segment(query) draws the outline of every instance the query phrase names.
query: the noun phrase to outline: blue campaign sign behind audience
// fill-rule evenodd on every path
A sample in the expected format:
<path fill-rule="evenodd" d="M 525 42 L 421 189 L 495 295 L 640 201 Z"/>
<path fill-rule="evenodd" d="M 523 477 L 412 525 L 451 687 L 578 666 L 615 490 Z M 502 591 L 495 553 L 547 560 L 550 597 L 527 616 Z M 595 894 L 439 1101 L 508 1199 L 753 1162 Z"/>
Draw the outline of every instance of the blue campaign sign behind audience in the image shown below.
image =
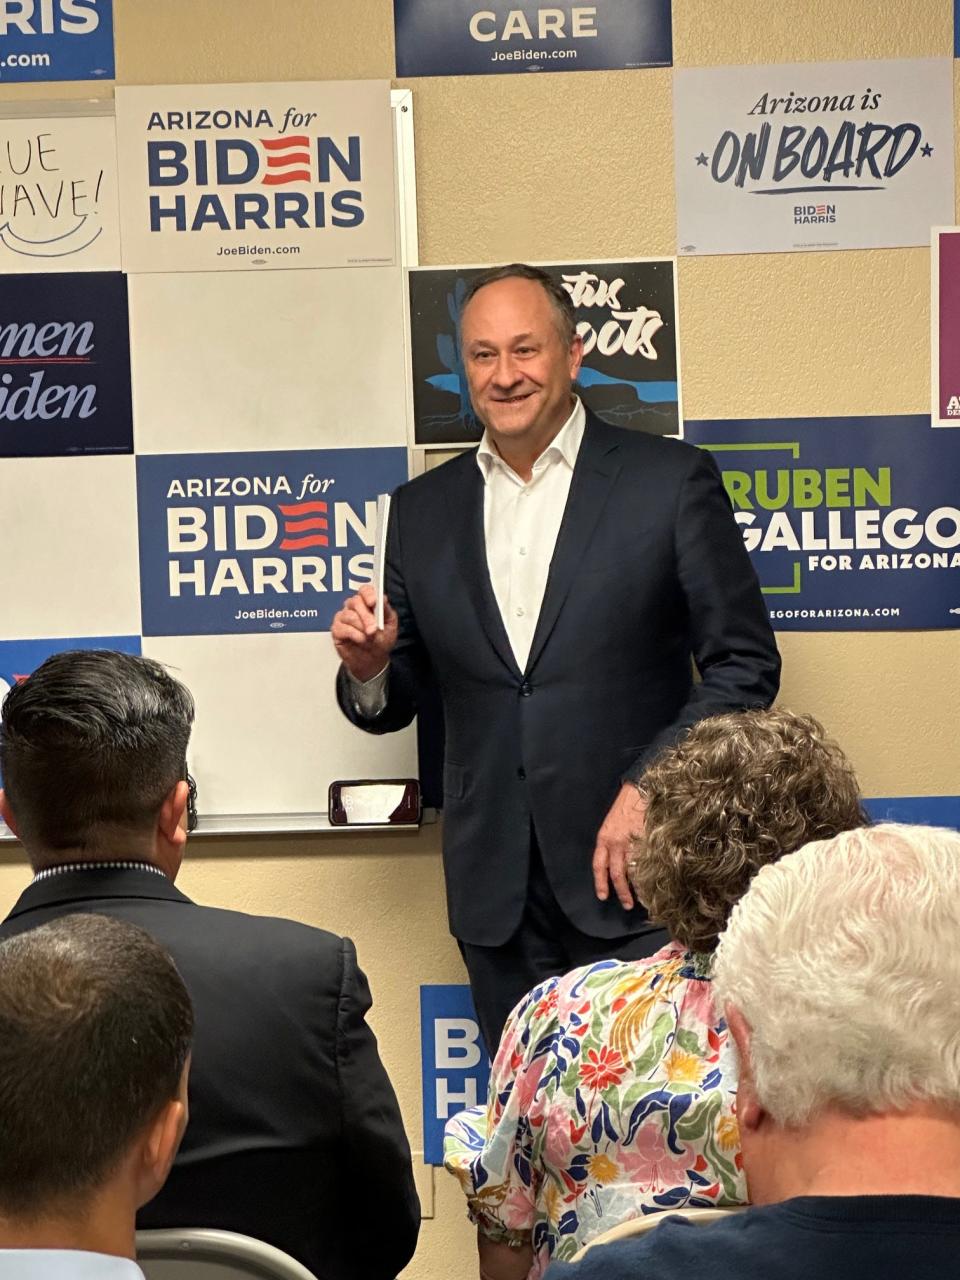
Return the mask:
<path fill-rule="evenodd" d="M 121 272 L 0 275 L 0 295 L 3 299 L 0 334 L 0 457 L 34 457 L 128 453 L 133 450 L 127 286 Z"/>
<path fill-rule="evenodd" d="M 113 79 L 115 75 L 112 0 L 17 0 L 16 4 L 4 3 L 0 15 L 0 82 L 59 81 L 95 79 Z"/>
<path fill-rule="evenodd" d="M 443 1134 L 446 1120 L 460 1110 L 485 1103 L 490 1070 L 490 1064 L 482 1042 L 469 986 L 453 984 L 421 985 L 420 993 L 424 1144 L 424 1163 L 439 1166 L 443 1160 Z"/>
<path fill-rule="evenodd" d="M 397 76 L 488 74 L 523 71 L 595 71 L 671 65 L 672 59 L 671 0 L 596 0 L 591 4 L 542 4 L 509 0 L 394 0 Z"/>
<path fill-rule="evenodd" d="M 864 804 L 873 822 L 894 822 L 960 829 L 960 796 L 920 796 L 916 797 L 891 797 L 866 799 Z"/>

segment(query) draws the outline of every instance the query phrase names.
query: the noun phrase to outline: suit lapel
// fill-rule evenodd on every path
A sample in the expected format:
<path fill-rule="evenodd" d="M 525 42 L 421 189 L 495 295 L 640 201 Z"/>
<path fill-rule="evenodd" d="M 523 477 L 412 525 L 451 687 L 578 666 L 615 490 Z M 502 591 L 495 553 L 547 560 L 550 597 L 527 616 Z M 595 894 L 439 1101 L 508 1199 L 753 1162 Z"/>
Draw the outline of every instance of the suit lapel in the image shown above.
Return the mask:
<path fill-rule="evenodd" d="M 484 480 L 476 461 L 475 451 L 469 455 L 472 465 L 466 468 L 459 494 L 459 515 L 460 527 L 455 541 L 464 583 L 472 601 L 481 625 L 495 652 L 511 673 L 519 680 L 521 675 L 506 632 L 490 579 L 485 546 L 484 519 Z"/>
<path fill-rule="evenodd" d="M 621 466 L 617 439 L 605 429 L 606 425 L 588 412 L 586 428 L 574 470 L 569 493 L 549 570 L 548 579 L 527 665 L 527 673 L 534 667 L 555 625 Z"/>

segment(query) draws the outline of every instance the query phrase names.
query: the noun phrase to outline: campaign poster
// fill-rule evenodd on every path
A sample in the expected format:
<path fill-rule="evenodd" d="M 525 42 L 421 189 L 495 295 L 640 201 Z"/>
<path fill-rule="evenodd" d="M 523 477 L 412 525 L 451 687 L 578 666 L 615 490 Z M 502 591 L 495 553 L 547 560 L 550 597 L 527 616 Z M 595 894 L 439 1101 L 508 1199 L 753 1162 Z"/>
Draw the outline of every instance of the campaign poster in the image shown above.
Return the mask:
<path fill-rule="evenodd" d="M 593 4 L 547 5 L 501 0 L 394 0 L 397 77 L 487 74 L 539 71 L 596 71 L 672 65 L 671 0 L 594 0 Z"/>
<path fill-rule="evenodd" d="M 937 227 L 932 232 L 931 271 L 932 275 L 931 318 L 931 367 L 932 423 L 934 427 L 960 427 L 960 227 Z"/>
<path fill-rule="evenodd" d="M 873 823 L 891 822 L 940 827 L 960 830 L 960 796 L 932 796 L 866 798 L 863 804 Z"/>
<path fill-rule="evenodd" d="M 485 1105 L 491 1065 L 483 1044 L 469 986 L 457 984 L 421 985 L 420 996 L 423 1118 L 424 1130 L 424 1164 L 442 1166 L 444 1126 L 449 1117 L 467 1108 Z"/>
<path fill-rule="evenodd" d="M 123 266 L 128 272 L 236 270 L 394 264 L 396 257 L 393 126 L 389 82 L 373 80 L 232 85 L 117 86 L 116 98 Z"/>
<path fill-rule="evenodd" d="M 953 629 L 960 625 L 960 434 L 934 432 L 925 414 L 882 417 L 687 421 L 685 438 L 713 453 L 760 581 L 774 629 L 803 631 Z"/>
<path fill-rule="evenodd" d="M 328 630 L 346 595 L 372 580 L 378 494 L 391 491 L 408 478 L 405 447 L 137 456 L 137 481 L 142 630 L 145 637 Z"/>
<path fill-rule="evenodd" d="M 953 222 L 954 180 L 953 63 L 950 58 L 678 69 L 673 73 L 678 241 L 679 253 L 687 255 L 851 249 L 928 245 L 931 225 Z"/>
<path fill-rule="evenodd" d="M 131 453 L 133 448 L 126 278 L 119 273 L 15 275 L 0 278 L 0 457 L 37 457 Z"/>
<path fill-rule="evenodd" d="M 539 264 L 570 293 L 585 354 L 576 387 L 586 405 L 609 423 L 661 435 L 681 434 L 675 265 L 672 259 Z M 476 266 L 412 270 L 409 274 L 412 377 L 415 445 L 455 447 L 480 440 L 483 429 L 472 410 L 460 347 L 459 309 L 470 281 L 487 268 Z"/>
<path fill-rule="evenodd" d="M 0 7 L 0 83 L 112 79 L 115 73 L 112 0 L 16 0 Z"/>
<path fill-rule="evenodd" d="M 71 117 L 39 118 L 6 118 L 0 127 L 0 273 L 120 270 L 120 254 L 115 132 L 112 114 Z"/>

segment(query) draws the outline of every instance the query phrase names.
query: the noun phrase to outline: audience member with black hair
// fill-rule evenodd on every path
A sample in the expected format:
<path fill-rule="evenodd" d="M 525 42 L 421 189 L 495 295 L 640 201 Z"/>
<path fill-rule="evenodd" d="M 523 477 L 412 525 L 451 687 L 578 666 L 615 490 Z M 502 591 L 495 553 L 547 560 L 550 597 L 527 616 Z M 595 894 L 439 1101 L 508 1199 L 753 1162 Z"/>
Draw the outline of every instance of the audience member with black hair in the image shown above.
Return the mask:
<path fill-rule="evenodd" d="M 138 1225 L 218 1227 L 258 1237 L 291 1254 L 323 1280 L 391 1280 L 414 1253 L 420 1220 L 409 1149 L 395 1096 L 365 1017 L 372 1001 L 351 941 L 303 924 L 196 905 L 174 886 L 188 836 L 190 790 L 185 760 L 194 711 L 191 695 L 161 665 L 145 658 L 107 651 L 71 651 L 50 658 L 5 697 L 0 725 L 0 813 L 22 841 L 36 875 L 0 928 L 0 938 L 22 933 L 68 912 L 97 912 L 138 923 L 172 952 L 197 1010 L 189 1131 L 165 1189 L 139 1216 Z M 375 1206 L 376 1230 L 370 1230 L 370 1205 Z"/>
<path fill-rule="evenodd" d="M 171 957 L 143 930 L 117 920 L 89 914 L 67 916 L 0 945 L 0 1276 L 27 1280 L 143 1280 L 135 1259 L 135 1211 L 158 1192 L 170 1169 L 187 1120 L 187 1079 L 193 1020 L 191 1001 Z"/>
<path fill-rule="evenodd" d="M 548 1280 L 680 1280 L 789 1280 L 841 1276 L 848 1280 L 937 1280 L 955 1273 L 960 1249 L 960 854 L 960 833 L 884 823 L 812 843 L 760 871 L 733 912 L 718 949 L 714 978 L 740 1060 L 737 1114 L 751 1209 L 699 1228 L 676 1217 L 640 1238 L 592 1246 L 580 1262 L 550 1266 Z"/>

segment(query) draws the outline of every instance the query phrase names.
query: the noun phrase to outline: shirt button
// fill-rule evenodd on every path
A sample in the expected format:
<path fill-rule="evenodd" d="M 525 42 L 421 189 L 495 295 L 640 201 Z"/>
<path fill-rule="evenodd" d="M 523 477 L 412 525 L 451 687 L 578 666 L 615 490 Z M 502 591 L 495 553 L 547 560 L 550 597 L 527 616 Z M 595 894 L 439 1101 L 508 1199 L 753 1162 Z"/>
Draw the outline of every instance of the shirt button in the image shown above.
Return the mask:
<path fill-rule="evenodd" d="M 518 607 L 515 612 L 517 617 L 523 617 L 525 613 L 524 609 L 522 607 Z"/>
<path fill-rule="evenodd" d="M 524 556 L 527 554 L 527 550 L 525 546 L 519 546 L 518 551 L 519 555 Z"/>

